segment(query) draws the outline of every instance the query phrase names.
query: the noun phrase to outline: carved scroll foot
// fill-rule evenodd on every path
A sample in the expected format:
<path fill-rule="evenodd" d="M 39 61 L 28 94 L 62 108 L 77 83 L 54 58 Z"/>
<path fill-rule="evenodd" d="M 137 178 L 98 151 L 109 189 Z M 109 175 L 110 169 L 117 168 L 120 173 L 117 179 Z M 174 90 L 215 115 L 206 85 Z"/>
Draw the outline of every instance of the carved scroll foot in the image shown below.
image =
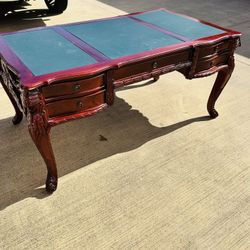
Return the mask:
<path fill-rule="evenodd" d="M 20 112 L 16 112 L 16 115 L 13 117 L 12 122 L 15 126 L 16 125 L 20 123 L 22 121 L 23 117 L 23 113 L 19 111 Z"/>
<path fill-rule="evenodd" d="M 37 114 L 31 117 L 32 122 L 29 126 L 29 131 L 32 138 L 36 146 L 44 160 L 46 164 L 48 173 L 47 174 L 46 185 L 46 189 L 48 193 L 52 193 L 56 190 L 57 186 L 57 170 L 56 163 L 50 139 L 50 128 L 46 126 L 46 124 L 42 115 L 41 114 Z"/>
<path fill-rule="evenodd" d="M 234 68 L 234 59 L 232 55 L 229 59 L 228 66 L 219 71 L 213 87 L 208 100 L 207 107 L 208 112 L 211 118 L 215 118 L 218 116 L 218 112 L 216 111 L 214 107 L 216 102 L 222 91 L 226 85 L 230 78 Z"/>
<path fill-rule="evenodd" d="M 158 81 L 160 77 L 161 76 L 155 76 L 153 79 L 154 82 Z"/>
<path fill-rule="evenodd" d="M 46 181 L 46 191 L 49 193 L 54 193 L 52 192 L 56 191 L 57 187 L 57 181 L 58 183 L 57 177 L 53 176 L 52 176 L 48 173 Z"/>
<path fill-rule="evenodd" d="M 208 110 L 209 114 L 212 119 L 216 118 L 219 114 L 218 113 L 215 109 L 210 109 L 212 110 Z"/>

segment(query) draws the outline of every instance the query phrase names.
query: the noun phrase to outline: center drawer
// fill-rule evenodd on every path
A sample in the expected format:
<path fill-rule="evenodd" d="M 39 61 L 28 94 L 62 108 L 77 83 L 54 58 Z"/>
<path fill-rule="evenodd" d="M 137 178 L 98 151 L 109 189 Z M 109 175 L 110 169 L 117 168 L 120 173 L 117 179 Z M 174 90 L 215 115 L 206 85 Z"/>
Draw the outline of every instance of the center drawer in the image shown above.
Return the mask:
<path fill-rule="evenodd" d="M 72 81 L 67 81 L 58 83 L 44 87 L 42 90 L 45 99 L 62 96 L 68 95 L 79 94 L 88 94 L 88 93 L 100 90 L 104 85 L 104 74 L 85 79 L 78 80 Z"/>
<path fill-rule="evenodd" d="M 154 59 L 150 59 L 143 61 L 142 62 L 124 66 L 114 71 L 114 80 L 117 81 L 123 79 L 127 77 L 134 76 L 142 73 L 149 72 L 153 72 L 153 71 L 164 67 L 170 65 L 174 65 L 189 61 L 190 59 L 191 50 L 192 49 L 188 48 L 187 49 L 179 52 L 160 56 Z"/>
<path fill-rule="evenodd" d="M 48 112 L 49 117 L 53 117 L 62 115 L 66 115 L 74 113 L 81 112 L 97 107 L 105 103 L 105 90 L 102 90 L 89 95 L 68 99 L 57 101 L 46 104 L 47 114 Z"/>

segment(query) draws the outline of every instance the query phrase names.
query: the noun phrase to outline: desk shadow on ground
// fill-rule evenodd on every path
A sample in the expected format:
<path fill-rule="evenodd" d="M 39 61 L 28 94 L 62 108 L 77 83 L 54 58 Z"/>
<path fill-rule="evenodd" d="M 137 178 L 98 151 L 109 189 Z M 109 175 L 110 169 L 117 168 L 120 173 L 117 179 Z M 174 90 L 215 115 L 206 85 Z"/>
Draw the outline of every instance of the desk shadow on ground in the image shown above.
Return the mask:
<path fill-rule="evenodd" d="M 206 121 L 210 119 L 208 116 L 198 117 L 186 120 L 164 127 L 159 127 L 153 126 L 145 116 L 137 110 L 132 109 L 132 107 L 121 98 L 116 97 L 115 105 L 111 107 L 105 112 L 100 113 L 87 119 L 82 119 L 74 122 L 63 124 L 52 129 L 51 137 L 52 139 L 52 144 L 57 162 L 60 177 L 100 160 L 116 154 L 130 151 L 139 147 L 150 140 L 166 135 L 183 127 L 196 122 Z M 26 198 L 33 197 L 40 199 L 44 198 L 48 196 L 44 188 L 44 183 L 46 175 L 46 167 L 40 155 L 34 145 L 28 133 L 26 120 L 16 127 L 12 125 L 11 118 L 0 120 L 0 136 L 1 140 L 0 149 L 0 188 L 1 192 L 0 197 L 0 209 L 2 210 L 9 206 Z M 59 189 L 60 187 L 60 178 L 59 180 Z"/>
<path fill-rule="evenodd" d="M 12 32 L 17 31 L 22 29 L 26 29 L 39 27 L 46 26 L 44 22 L 46 18 L 51 16 L 56 15 L 49 12 L 48 9 L 29 9 L 30 4 L 29 3 L 24 1 L 23 3 L 17 4 L 4 4 L 0 3 L 0 33 L 5 32 Z"/>

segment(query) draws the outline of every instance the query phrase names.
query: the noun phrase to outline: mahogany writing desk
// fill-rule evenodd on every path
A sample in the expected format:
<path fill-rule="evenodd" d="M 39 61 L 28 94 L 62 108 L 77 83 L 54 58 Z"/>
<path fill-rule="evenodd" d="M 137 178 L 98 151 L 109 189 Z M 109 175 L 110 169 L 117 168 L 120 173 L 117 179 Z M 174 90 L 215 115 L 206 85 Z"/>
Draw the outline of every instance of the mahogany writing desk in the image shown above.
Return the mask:
<path fill-rule="evenodd" d="M 13 120 L 14 125 L 20 123 L 24 113 L 27 117 L 29 132 L 47 166 L 47 172 L 46 188 L 49 193 L 57 189 L 57 172 L 56 163 L 50 140 L 50 128 L 63 122 L 90 116 L 113 104 L 115 88 L 152 78 L 156 80 L 163 74 L 176 70 L 182 73 L 188 79 L 207 76 L 217 72 L 217 77 L 207 103 L 207 108 L 211 118 L 215 118 L 218 114 L 214 108 L 215 102 L 228 81 L 234 68 L 234 51 L 240 44 L 240 33 L 219 27 L 209 23 L 167 11 L 163 9 L 99 20 L 49 27 L 45 27 L 0 35 L 0 80 L 15 109 L 16 114 Z"/>

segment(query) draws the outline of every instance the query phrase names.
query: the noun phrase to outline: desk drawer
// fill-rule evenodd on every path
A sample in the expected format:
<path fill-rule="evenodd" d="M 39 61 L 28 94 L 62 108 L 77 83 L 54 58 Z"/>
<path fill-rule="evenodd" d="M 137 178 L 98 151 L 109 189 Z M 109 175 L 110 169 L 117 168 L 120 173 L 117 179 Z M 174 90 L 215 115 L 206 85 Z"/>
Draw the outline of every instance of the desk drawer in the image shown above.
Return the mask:
<path fill-rule="evenodd" d="M 198 58 L 201 59 L 201 58 L 210 56 L 214 56 L 218 54 L 224 53 L 224 52 L 229 50 L 230 48 L 230 41 L 228 40 L 226 41 L 224 41 L 217 43 L 216 44 L 203 47 L 200 48 L 199 54 Z"/>
<path fill-rule="evenodd" d="M 114 80 L 117 81 L 124 78 L 141 74 L 141 73 L 150 72 L 161 68 L 169 65 L 173 65 L 181 63 L 190 60 L 190 49 L 187 49 L 187 50 L 180 52 L 172 54 L 161 56 L 154 59 L 146 60 L 143 62 L 134 63 L 130 65 L 125 66 L 115 70 L 114 75 Z"/>
<path fill-rule="evenodd" d="M 195 71 L 197 73 L 206 70 L 208 70 L 215 66 L 219 66 L 228 63 L 229 53 L 223 53 L 223 54 L 211 57 L 210 59 L 205 60 L 201 60 L 197 62 L 197 65 Z"/>
<path fill-rule="evenodd" d="M 81 93 L 87 93 L 93 91 L 98 91 L 98 89 L 101 89 L 104 85 L 104 75 L 100 75 L 95 77 L 80 80 L 57 83 L 56 84 L 44 87 L 42 91 L 45 98 L 46 99 L 60 96 L 76 94 Z"/>
<path fill-rule="evenodd" d="M 46 107 L 49 117 L 53 117 L 57 116 L 70 114 L 80 112 L 97 107 L 105 103 L 105 90 L 103 90 L 93 94 L 79 97 L 70 99 L 67 99 L 46 104 Z"/>

